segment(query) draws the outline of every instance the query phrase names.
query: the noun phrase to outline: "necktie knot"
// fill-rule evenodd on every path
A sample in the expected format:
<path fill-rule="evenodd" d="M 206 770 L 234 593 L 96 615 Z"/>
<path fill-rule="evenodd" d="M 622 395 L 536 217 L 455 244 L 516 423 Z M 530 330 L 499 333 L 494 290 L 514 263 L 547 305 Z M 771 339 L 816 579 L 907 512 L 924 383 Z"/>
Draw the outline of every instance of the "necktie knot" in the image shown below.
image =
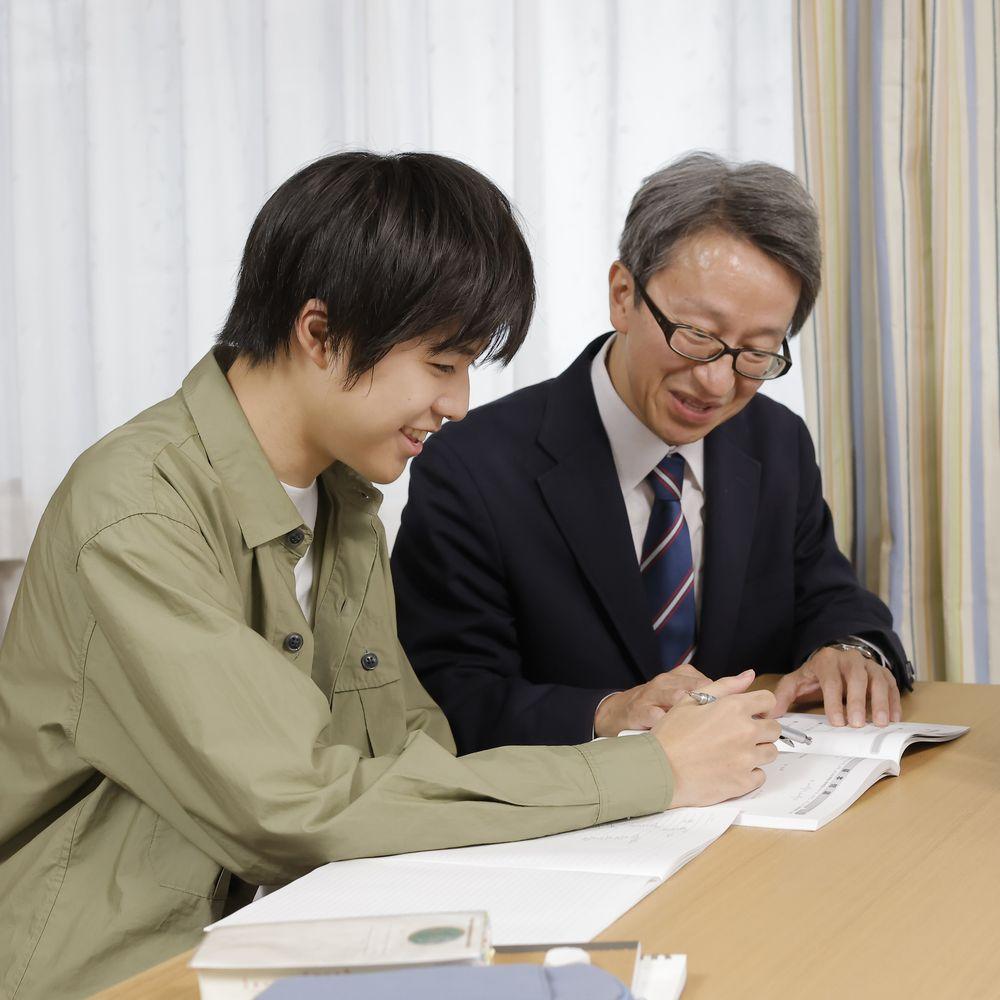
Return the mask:
<path fill-rule="evenodd" d="M 663 458 L 649 475 L 648 479 L 652 486 L 656 500 L 680 502 L 684 472 L 684 458 L 679 453 L 675 452 Z"/>

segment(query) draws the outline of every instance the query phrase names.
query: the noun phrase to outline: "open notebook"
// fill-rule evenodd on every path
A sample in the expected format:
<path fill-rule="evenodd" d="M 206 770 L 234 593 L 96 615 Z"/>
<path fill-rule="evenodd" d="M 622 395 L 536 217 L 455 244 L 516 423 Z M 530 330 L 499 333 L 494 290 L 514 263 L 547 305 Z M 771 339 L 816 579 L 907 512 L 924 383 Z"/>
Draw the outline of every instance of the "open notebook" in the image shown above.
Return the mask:
<path fill-rule="evenodd" d="M 374 916 L 416 912 L 488 910 L 495 944 L 569 943 L 591 939 L 719 837 L 732 824 L 738 809 L 723 806 L 710 809 L 683 809 L 532 840 L 328 864 L 245 907 L 214 926 L 328 918 Z"/>
<path fill-rule="evenodd" d="M 882 728 L 869 724 L 862 728 L 834 727 L 826 723 L 824 715 L 792 714 L 781 717 L 783 723 L 809 735 L 813 744 L 790 748 L 778 742 L 779 756 L 776 761 L 764 767 L 766 782 L 759 790 L 724 804 L 726 811 L 735 805 L 740 810 L 734 825 L 784 829 L 817 830 L 841 814 L 881 777 L 899 775 L 902 752 L 914 742 L 942 742 L 954 739 L 969 731 L 967 726 L 909 723 L 894 723 Z"/>

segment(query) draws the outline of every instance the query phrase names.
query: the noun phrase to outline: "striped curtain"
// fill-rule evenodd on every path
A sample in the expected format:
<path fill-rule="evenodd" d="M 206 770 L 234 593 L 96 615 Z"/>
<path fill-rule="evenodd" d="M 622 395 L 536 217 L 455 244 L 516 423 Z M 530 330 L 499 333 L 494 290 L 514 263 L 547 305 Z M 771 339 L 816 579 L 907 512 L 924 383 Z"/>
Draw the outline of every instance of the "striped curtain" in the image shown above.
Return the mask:
<path fill-rule="evenodd" d="M 1000 683 L 1000 291 L 998 287 L 1000 111 L 997 0 L 795 0 L 797 166 L 820 211 L 825 255 L 825 286 L 802 345 L 807 410 L 841 547 L 852 556 L 861 580 L 888 603 L 920 678 Z"/>

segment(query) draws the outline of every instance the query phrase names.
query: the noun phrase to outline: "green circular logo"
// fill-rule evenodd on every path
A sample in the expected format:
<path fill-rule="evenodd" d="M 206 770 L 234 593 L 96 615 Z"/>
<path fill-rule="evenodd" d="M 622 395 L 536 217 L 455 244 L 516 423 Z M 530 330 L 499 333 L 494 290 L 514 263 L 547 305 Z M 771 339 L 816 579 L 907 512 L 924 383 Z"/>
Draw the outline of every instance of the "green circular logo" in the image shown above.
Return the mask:
<path fill-rule="evenodd" d="M 411 933 L 408 938 L 410 942 L 418 945 L 437 944 L 452 941 L 463 936 L 465 931 L 461 928 L 452 926 L 440 926 L 422 929 Z"/>

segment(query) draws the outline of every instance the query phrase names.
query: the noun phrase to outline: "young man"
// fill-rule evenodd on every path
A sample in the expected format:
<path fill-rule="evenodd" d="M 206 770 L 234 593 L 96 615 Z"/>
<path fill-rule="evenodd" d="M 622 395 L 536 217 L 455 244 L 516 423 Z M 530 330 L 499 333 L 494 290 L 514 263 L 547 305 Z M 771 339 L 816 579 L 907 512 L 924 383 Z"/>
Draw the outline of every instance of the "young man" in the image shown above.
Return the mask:
<path fill-rule="evenodd" d="M 797 699 L 821 696 L 831 723 L 863 725 L 868 711 L 879 726 L 900 717 L 900 692 L 911 684 L 910 668 L 885 605 L 861 586 L 836 544 L 808 431 L 801 419 L 757 391 L 790 367 L 786 337 L 797 333 L 811 311 L 819 287 L 821 258 L 816 210 L 796 177 L 767 163 L 730 164 L 710 154 L 691 154 L 647 178 L 633 200 L 608 282 L 613 332 L 595 339 L 563 374 L 483 407 L 434 439 L 412 470 L 409 498 L 393 555 L 401 638 L 422 682 L 447 713 L 462 753 L 502 744 L 562 743 L 649 726 L 691 688 L 746 667 L 785 674 L 776 690 L 778 712 Z"/>
<path fill-rule="evenodd" d="M 284 183 L 261 210 L 246 245 L 236 298 L 217 347 L 191 371 L 179 392 L 107 436 L 77 460 L 43 516 L 0 653 L 0 772 L 0 996 L 82 997 L 190 946 L 233 898 L 233 874 L 249 886 L 283 883 L 329 860 L 537 836 L 679 805 L 705 803 L 744 793 L 763 781 L 759 765 L 774 758 L 777 724 L 756 718 L 774 705 L 769 693 L 744 693 L 750 677 L 730 678 L 709 688 L 726 699 L 673 712 L 650 735 L 580 747 L 508 748 L 457 759 L 447 722 L 416 679 L 398 643 L 385 541 L 373 482 L 396 479 L 429 432 L 467 412 L 469 366 L 476 357 L 511 358 L 525 334 L 533 305 L 532 264 L 507 200 L 489 181 L 461 163 L 435 156 L 347 153 L 318 161 Z"/>

